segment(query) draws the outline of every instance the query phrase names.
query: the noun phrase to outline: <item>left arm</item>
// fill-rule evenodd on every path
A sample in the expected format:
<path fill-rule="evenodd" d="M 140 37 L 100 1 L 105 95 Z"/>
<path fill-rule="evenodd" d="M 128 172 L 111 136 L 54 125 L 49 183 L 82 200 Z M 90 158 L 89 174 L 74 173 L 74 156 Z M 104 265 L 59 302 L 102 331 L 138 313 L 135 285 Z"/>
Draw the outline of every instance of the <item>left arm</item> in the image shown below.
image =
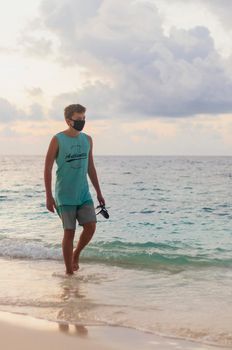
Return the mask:
<path fill-rule="evenodd" d="M 90 144 L 89 158 L 88 165 L 88 174 L 91 181 L 96 191 L 98 200 L 101 205 L 105 205 L 105 201 L 102 195 L 98 179 L 96 169 L 94 164 L 93 155 L 93 143 L 92 138 L 88 135 L 89 140 Z"/>

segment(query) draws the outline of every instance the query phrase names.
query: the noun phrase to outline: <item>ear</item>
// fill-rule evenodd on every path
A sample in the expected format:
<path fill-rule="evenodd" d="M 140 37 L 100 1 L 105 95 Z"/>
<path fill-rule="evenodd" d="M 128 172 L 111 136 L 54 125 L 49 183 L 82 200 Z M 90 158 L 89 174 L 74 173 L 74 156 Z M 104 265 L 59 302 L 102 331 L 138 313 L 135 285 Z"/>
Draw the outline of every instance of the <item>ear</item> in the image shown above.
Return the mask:
<path fill-rule="evenodd" d="M 65 118 L 65 120 L 68 126 L 72 125 L 72 121 L 68 119 Z"/>

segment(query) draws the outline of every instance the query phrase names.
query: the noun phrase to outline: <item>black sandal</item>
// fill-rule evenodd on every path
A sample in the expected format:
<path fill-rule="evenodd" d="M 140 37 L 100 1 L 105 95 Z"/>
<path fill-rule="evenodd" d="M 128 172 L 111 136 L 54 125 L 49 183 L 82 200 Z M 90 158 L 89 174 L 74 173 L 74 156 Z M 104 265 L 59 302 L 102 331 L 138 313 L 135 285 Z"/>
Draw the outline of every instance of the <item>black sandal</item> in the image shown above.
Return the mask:
<path fill-rule="evenodd" d="M 97 213 L 95 214 L 98 215 L 99 213 L 103 215 L 104 218 L 108 219 L 109 218 L 109 214 L 107 210 L 104 205 L 98 205 L 96 208 L 96 209 L 101 208 L 101 210 Z"/>

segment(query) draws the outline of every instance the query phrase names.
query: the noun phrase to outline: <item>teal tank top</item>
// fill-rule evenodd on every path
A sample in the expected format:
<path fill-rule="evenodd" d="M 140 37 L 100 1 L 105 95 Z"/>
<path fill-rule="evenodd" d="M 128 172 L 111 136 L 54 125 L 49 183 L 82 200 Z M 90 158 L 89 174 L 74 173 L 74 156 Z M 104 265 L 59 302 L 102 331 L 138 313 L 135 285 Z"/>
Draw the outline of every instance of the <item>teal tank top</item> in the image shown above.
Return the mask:
<path fill-rule="evenodd" d="M 81 205 L 86 202 L 93 203 L 89 188 L 87 177 L 88 169 L 88 164 L 90 145 L 88 137 L 85 133 L 81 132 L 76 137 L 71 137 L 61 132 L 60 132 L 55 135 L 58 141 L 59 148 L 56 160 L 57 168 L 56 172 L 55 193 L 56 206 L 65 205 Z"/>

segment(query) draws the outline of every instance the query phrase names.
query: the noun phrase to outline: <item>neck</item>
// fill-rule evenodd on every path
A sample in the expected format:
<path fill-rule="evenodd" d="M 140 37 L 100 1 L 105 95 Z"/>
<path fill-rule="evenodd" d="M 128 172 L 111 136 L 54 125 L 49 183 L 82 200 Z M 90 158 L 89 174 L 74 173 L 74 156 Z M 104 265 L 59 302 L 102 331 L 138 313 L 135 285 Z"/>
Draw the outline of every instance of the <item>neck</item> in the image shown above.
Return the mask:
<path fill-rule="evenodd" d="M 68 132 L 70 136 L 75 136 L 79 135 L 81 131 L 75 130 L 75 129 L 71 127 L 66 131 Z"/>

